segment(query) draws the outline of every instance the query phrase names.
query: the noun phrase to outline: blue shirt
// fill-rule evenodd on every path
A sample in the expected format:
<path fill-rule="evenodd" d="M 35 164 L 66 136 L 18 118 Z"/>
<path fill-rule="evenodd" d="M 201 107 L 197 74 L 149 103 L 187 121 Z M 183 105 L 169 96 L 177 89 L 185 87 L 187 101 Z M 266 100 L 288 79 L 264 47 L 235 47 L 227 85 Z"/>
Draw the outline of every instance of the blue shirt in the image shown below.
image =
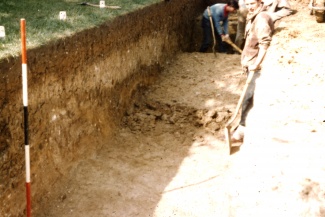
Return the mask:
<path fill-rule="evenodd" d="M 229 13 L 225 14 L 225 8 L 227 4 L 218 3 L 211 6 L 210 7 L 211 14 L 214 24 L 215 29 L 218 33 L 220 35 L 224 34 L 228 34 L 228 14 Z M 203 17 L 207 19 L 209 19 L 208 12 L 207 8 L 203 13 Z M 222 24 L 219 23 L 221 22 Z"/>

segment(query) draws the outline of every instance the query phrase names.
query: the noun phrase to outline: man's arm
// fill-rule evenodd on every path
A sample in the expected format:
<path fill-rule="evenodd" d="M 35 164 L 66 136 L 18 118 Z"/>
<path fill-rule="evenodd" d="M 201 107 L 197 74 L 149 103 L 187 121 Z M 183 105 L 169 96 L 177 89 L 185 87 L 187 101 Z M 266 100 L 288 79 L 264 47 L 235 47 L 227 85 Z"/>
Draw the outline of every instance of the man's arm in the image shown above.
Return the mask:
<path fill-rule="evenodd" d="M 270 14 L 271 17 L 273 21 L 274 22 L 284 17 L 291 15 L 294 12 L 291 10 L 291 6 L 288 0 L 272 0 L 272 3 L 269 5 L 265 5 L 267 6 L 267 10 Z M 266 1 L 267 3 L 267 0 L 263 0 Z"/>
<path fill-rule="evenodd" d="M 229 22 L 228 19 L 228 16 L 223 22 L 223 24 L 224 34 L 229 35 L 228 28 L 229 23 L 228 25 Z"/>
<path fill-rule="evenodd" d="M 215 29 L 218 33 L 220 36 L 222 33 L 222 29 L 220 23 L 220 18 L 219 20 L 218 16 L 214 15 L 216 16 L 213 16 L 214 23 Z"/>
<path fill-rule="evenodd" d="M 274 25 L 271 18 L 267 13 L 263 12 L 256 17 L 257 21 L 256 28 L 257 26 L 257 33 L 259 48 L 258 54 L 254 64 L 253 64 L 249 66 L 249 70 L 250 70 L 254 71 L 259 69 L 263 61 L 266 54 L 267 50 L 271 43 L 274 27 Z"/>
<path fill-rule="evenodd" d="M 222 24 L 224 32 L 221 34 L 222 41 L 225 41 L 230 40 L 230 39 L 228 31 L 228 18 L 226 18 L 223 22 L 223 24 Z"/>
<path fill-rule="evenodd" d="M 272 18 L 273 22 L 274 22 L 284 17 L 291 15 L 293 12 L 290 8 L 282 7 L 281 9 L 275 12 L 270 14 Z"/>
<path fill-rule="evenodd" d="M 258 55 L 253 65 L 251 65 L 248 67 L 249 71 L 255 71 L 260 69 L 260 67 L 261 63 L 262 63 L 267 51 L 268 47 L 262 46 L 260 46 L 259 49 Z"/>

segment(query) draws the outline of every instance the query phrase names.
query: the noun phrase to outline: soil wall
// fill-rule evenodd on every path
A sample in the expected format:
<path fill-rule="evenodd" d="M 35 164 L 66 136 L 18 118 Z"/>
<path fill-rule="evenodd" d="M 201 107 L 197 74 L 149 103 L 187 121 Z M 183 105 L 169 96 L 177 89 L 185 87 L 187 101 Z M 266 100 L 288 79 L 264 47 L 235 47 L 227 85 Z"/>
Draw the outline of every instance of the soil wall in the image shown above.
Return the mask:
<path fill-rule="evenodd" d="M 172 60 L 174 55 L 181 50 L 185 51 L 193 49 L 194 26 L 198 17 L 208 2 L 199 0 L 173 0 L 152 5 L 117 18 L 98 27 L 80 32 L 75 35 L 32 50 L 28 50 L 28 86 L 29 136 L 31 163 L 32 209 L 39 209 L 36 204 L 54 194 L 53 188 L 58 186 L 75 162 L 93 155 L 104 145 L 109 145 L 109 138 L 117 134 L 115 130 L 127 108 L 131 103 L 139 89 L 144 88 L 154 82 L 157 75 Z M 21 58 L 10 57 L 0 60 L 0 180 L 0 216 L 25 216 L 25 162 L 21 70 Z"/>

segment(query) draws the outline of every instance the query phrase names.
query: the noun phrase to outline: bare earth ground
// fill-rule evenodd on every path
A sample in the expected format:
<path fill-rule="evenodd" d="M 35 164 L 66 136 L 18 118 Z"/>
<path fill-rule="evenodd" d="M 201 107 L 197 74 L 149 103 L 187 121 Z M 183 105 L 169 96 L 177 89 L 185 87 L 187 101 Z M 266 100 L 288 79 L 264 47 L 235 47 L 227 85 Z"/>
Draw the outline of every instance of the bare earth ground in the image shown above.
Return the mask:
<path fill-rule="evenodd" d="M 119 132 L 97 155 L 83 161 L 71 169 L 70 177 L 63 177 L 67 184 L 61 187 L 61 196 L 37 205 L 43 207 L 34 216 L 58 216 L 63 217 L 98 216 L 114 216 L 118 217 L 137 216 L 167 217 L 172 216 L 190 217 L 255 216 L 309 216 L 316 217 L 325 216 L 325 163 L 323 155 L 325 134 L 325 92 L 323 55 L 325 51 L 325 25 L 315 21 L 315 17 L 309 15 L 307 8 L 308 3 L 292 2 L 297 13 L 277 23 L 277 29 L 263 66 L 262 74 L 257 83 L 254 106 L 248 118 L 247 131 L 244 144 L 229 155 L 224 139 L 223 126 L 234 110 L 246 77 L 241 75 L 240 56 L 223 54 L 181 53 L 173 63 L 162 74 L 160 80 L 145 93 L 126 114 Z"/>

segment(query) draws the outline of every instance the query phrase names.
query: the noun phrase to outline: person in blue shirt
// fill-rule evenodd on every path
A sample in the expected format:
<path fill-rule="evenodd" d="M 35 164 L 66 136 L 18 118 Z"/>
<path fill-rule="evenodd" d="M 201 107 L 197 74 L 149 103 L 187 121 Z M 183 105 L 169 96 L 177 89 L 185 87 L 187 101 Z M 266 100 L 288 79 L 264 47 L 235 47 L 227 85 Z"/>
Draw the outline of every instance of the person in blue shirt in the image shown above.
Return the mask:
<path fill-rule="evenodd" d="M 231 0 L 226 3 L 228 4 L 222 3 L 218 3 L 213 5 L 209 7 L 204 11 L 202 19 L 203 37 L 203 41 L 201 46 L 199 52 L 206 52 L 212 44 L 213 37 L 212 39 L 212 27 L 211 29 L 209 14 L 208 9 L 210 9 L 210 13 L 213 21 L 214 28 L 216 40 L 218 45 L 217 52 L 223 53 L 227 52 L 226 45 L 224 40 L 229 38 L 228 25 L 228 17 L 229 13 L 235 13 L 239 6 L 237 0 Z"/>

